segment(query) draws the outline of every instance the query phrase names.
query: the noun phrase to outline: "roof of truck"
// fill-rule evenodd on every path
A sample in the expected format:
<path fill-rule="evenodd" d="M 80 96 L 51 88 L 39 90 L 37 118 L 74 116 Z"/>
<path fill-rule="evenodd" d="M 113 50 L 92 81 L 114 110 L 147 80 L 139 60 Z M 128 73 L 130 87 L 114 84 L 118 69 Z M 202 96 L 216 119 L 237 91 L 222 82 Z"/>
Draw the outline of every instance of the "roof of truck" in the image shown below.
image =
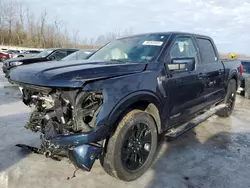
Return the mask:
<path fill-rule="evenodd" d="M 174 35 L 172 34 L 178 35 L 176 34 L 185 35 L 192 35 L 198 37 L 207 38 L 211 38 L 211 37 L 204 35 L 193 33 L 186 32 L 174 31 L 171 31 L 167 32 L 159 32 L 145 33 L 137 34 L 126 37 L 121 37 L 124 38 L 136 37 L 138 36 L 151 35 L 155 34 L 160 35 Z"/>

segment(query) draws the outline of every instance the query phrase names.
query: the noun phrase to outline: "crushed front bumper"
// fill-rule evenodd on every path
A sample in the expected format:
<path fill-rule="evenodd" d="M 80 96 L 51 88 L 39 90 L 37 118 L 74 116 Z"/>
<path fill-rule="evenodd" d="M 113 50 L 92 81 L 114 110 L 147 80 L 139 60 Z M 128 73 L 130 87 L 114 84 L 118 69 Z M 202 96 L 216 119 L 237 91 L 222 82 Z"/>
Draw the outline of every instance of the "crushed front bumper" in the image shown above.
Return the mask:
<path fill-rule="evenodd" d="M 90 171 L 94 163 L 94 162 L 98 157 L 102 150 L 101 147 L 99 147 L 97 146 L 84 144 L 70 149 L 69 148 L 69 152 L 68 156 L 72 163 L 77 167 L 83 170 Z"/>
<path fill-rule="evenodd" d="M 74 165 L 79 168 L 86 171 L 90 171 L 95 160 L 101 155 L 102 149 L 102 145 L 104 141 L 108 136 L 110 131 L 110 126 L 104 123 L 104 120 L 100 121 L 97 117 L 92 128 L 92 129 L 82 131 L 81 129 L 72 131 L 68 129 L 64 129 L 67 131 L 57 131 L 56 128 L 64 128 L 59 124 L 66 124 L 65 122 L 61 122 L 60 119 L 65 117 L 69 114 L 70 118 L 72 113 L 74 118 L 74 112 L 72 111 L 69 113 L 64 110 L 67 107 L 72 109 L 71 105 L 62 105 L 60 100 L 55 100 L 53 105 L 53 111 L 48 112 L 40 111 L 36 111 L 32 112 L 31 117 L 28 123 L 25 127 L 35 132 L 39 131 L 42 133 L 41 138 L 41 148 L 38 150 L 40 154 L 43 154 L 47 157 L 54 159 L 61 156 L 60 154 L 62 153 L 69 158 Z M 32 89 L 39 93 L 43 93 L 45 95 L 52 90 L 51 89 L 45 88 L 40 88 L 40 86 L 36 86 L 35 89 L 32 85 Z M 33 93 L 30 94 L 27 89 L 23 89 L 21 83 L 20 90 L 23 94 L 23 99 L 24 103 L 28 95 L 32 95 Z M 61 94 L 69 101 L 75 98 L 77 92 L 75 92 L 74 96 L 68 97 L 65 93 Z M 25 146 L 25 148 L 34 151 L 34 148 Z M 53 118 L 57 118 L 57 121 L 51 120 Z M 84 101 L 79 100 L 81 105 Z M 39 126 L 44 123 L 43 127 Z M 26 104 L 30 104 L 28 100 Z M 48 106 L 50 110 L 51 109 L 49 104 Z M 45 100 L 52 100 L 50 98 Z M 86 98 L 87 95 L 83 96 Z M 76 107 L 74 109 L 78 106 L 75 104 Z M 70 102 L 66 103 L 69 104 Z M 40 121 L 45 120 L 42 122 Z M 75 118 L 74 121 L 75 124 Z"/>
<path fill-rule="evenodd" d="M 58 147 L 72 146 L 73 144 L 73 147 L 69 147 L 68 152 L 68 156 L 72 163 L 79 168 L 86 171 L 90 171 L 95 161 L 100 155 L 103 149 L 101 145 L 96 142 L 104 140 L 107 136 L 109 132 L 107 127 L 103 125 L 87 133 L 80 133 L 69 135 L 62 135 L 51 138 L 50 141 L 52 144 Z"/>
<path fill-rule="evenodd" d="M 101 126 L 96 130 L 91 131 L 88 133 L 80 133 L 68 135 L 62 135 L 50 138 L 44 142 L 49 143 L 46 147 L 42 148 L 34 148 L 34 147 L 21 144 L 16 145 L 22 148 L 27 149 L 35 153 L 42 154 L 46 156 L 55 160 L 60 161 L 61 156 L 58 156 L 59 151 L 61 150 L 66 152 L 67 156 L 74 165 L 76 167 L 85 171 L 90 171 L 96 159 L 98 159 L 102 152 L 102 145 L 97 142 L 102 140 L 107 137 L 108 130 L 105 126 Z"/>

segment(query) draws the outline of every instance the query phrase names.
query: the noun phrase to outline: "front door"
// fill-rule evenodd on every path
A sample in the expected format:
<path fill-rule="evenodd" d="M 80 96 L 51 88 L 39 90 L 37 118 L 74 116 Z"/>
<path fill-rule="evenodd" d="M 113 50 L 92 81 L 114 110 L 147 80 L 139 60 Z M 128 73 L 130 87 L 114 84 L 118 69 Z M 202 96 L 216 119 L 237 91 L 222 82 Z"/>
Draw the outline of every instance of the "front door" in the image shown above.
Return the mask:
<path fill-rule="evenodd" d="M 202 68 L 199 63 L 199 59 L 196 47 L 195 47 L 193 38 L 189 36 L 179 36 L 173 41 L 171 49 L 168 56 L 166 64 L 171 64 L 173 59 L 182 59 L 195 58 L 195 66 L 193 70 L 185 71 L 172 71 L 168 70 L 168 79 L 166 80 L 165 87 L 166 93 L 168 93 L 168 103 L 170 115 L 169 124 L 175 123 L 185 119 L 189 116 L 197 111 L 202 108 L 203 97 L 205 86 L 205 80 L 204 75 L 199 75 L 200 72 L 202 72 Z"/>

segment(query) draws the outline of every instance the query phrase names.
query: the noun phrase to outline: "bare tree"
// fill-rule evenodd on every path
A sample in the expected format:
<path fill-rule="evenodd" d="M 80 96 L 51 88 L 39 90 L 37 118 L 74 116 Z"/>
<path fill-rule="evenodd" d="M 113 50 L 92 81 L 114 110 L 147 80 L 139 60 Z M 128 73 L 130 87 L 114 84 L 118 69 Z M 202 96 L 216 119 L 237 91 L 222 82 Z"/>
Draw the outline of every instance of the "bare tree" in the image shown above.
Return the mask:
<path fill-rule="evenodd" d="M 122 33 L 122 37 L 125 37 L 133 34 L 134 32 L 132 27 L 131 27 L 127 29 L 125 29 Z"/>
<path fill-rule="evenodd" d="M 63 46 L 68 46 L 70 42 L 69 41 L 69 35 L 66 25 L 64 28 L 64 32 L 62 34 L 62 41 L 61 42 Z"/>
<path fill-rule="evenodd" d="M 95 42 L 96 45 L 102 45 L 107 43 L 113 40 L 121 37 L 125 37 L 131 35 L 133 33 L 132 28 L 128 29 L 127 29 L 123 31 L 121 31 L 117 29 L 116 28 L 113 32 L 109 32 L 105 34 L 103 34 L 97 37 L 97 38 Z"/>
<path fill-rule="evenodd" d="M 56 32 L 56 37 L 55 35 L 56 40 L 55 38 L 56 42 L 56 46 L 62 46 L 60 39 L 61 41 L 61 29 L 63 25 L 63 21 L 61 20 L 55 19 L 54 24 Z"/>
<path fill-rule="evenodd" d="M 73 45 L 75 49 L 76 47 L 79 43 L 79 30 L 75 29 L 73 29 Z"/>
<path fill-rule="evenodd" d="M 131 33 L 129 29 L 122 32 L 117 30 L 103 34 L 98 37 L 86 37 L 81 39 L 78 29 L 73 29 L 71 34 L 70 32 L 69 34 L 66 24 L 61 20 L 57 18 L 51 23 L 48 19 L 48 13 L 46 8 L 39 17 L 33 15 L 29 9 L 28 4 L 21 3 L 19 0 L 0 0 L 0 44 L 16 45 L 20 46 L 35 47 L 41 47 L 43 48 L 63 46 L 65 47 L 86 48 L 91 48 L 92 46 L 97 44 L 99 46 L 117 38 Z"/>
<path fill-rule="evenodd" d="M 16 21 L 16 24 L 15 31 L 18 44 L 19 45 L 23 45 L 23 43 L 25 39 L 24 33 L 25 27 L 24 29 L 25 21 L 25 11 L 26 9 L 25 4 L 21 3 L 19 3 L 17 7 L 17 13 L 18 17 Z"/>
<path fill-rule="evenodd" d="M 41 47 L 43 47 L 44 49 L 45 45 L 45 39 L 46 41 L 45 37 L 45 33 L 44 35 L 45 31 L 46 22 L 47 14 L 47 10 L 45 9 L 41 16 L 41 22 L 40 29 L 39 40 Z"/>
<path fill-rule="evenodd" d="M 8 43 L 10 44 L 12 41 L 12 30 L 14 19 L 16 18 L 17 12 L 17 7 L 16 3 L 18 3 L 13 1 L 15 0 L 8 0 L 8 2 L 4 3 L 4 7 L 3 9 L 4 15 L 4 19 L 7 23 L 8 27 Z"/>
<path fill-rule="evenodd" d="M 4 42 L 4 22 L 3 15 L 4 17 L 3 10 L 3 0 L 0 0 L 0 43 L 3 44 Z"/>

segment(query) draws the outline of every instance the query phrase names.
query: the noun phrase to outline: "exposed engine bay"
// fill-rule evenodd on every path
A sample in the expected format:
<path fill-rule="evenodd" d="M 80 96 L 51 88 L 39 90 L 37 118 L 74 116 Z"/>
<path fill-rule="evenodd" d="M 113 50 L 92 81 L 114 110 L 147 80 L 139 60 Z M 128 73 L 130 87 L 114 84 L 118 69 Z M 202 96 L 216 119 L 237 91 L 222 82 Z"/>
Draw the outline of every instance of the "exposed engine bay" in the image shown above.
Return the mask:
<path fill-rule="evenodd" d="M 88 133 L 94 128 L 95 124 L 96 117 L 100 110 L 101 106 L 103 102 L 103 97 L 101 93 L 97 92 L 83 92 L 76 89 L 72 90 L 67 90 L 55 89 L 32 86 L 33 87 L 26 87 L 22 89 L 23 99 L 24 104 L 31 107 L 32 111 L 28 122 L 26 123 L 25 128 L 32 130 L 34 132 L 38 132 L 42 133 L 40 139 L 41 137 L 41 148 L 37 149 L 37 150 L 30 146 L 27 146 L 29 150 L 39 153 L 43 154 L 47 157 L 50 157 L 57 160 L 60 160 L 60 155 L 65 155 L 70 148 L 76 146 L 69 145 L 65 147 L 65 146 L 56 145 L 50 142 L 51 138 L 61 135 L 72 135 L 78 133 Z M 22 145 L 17 145 L 20 147 L 25 147 Z"/>

